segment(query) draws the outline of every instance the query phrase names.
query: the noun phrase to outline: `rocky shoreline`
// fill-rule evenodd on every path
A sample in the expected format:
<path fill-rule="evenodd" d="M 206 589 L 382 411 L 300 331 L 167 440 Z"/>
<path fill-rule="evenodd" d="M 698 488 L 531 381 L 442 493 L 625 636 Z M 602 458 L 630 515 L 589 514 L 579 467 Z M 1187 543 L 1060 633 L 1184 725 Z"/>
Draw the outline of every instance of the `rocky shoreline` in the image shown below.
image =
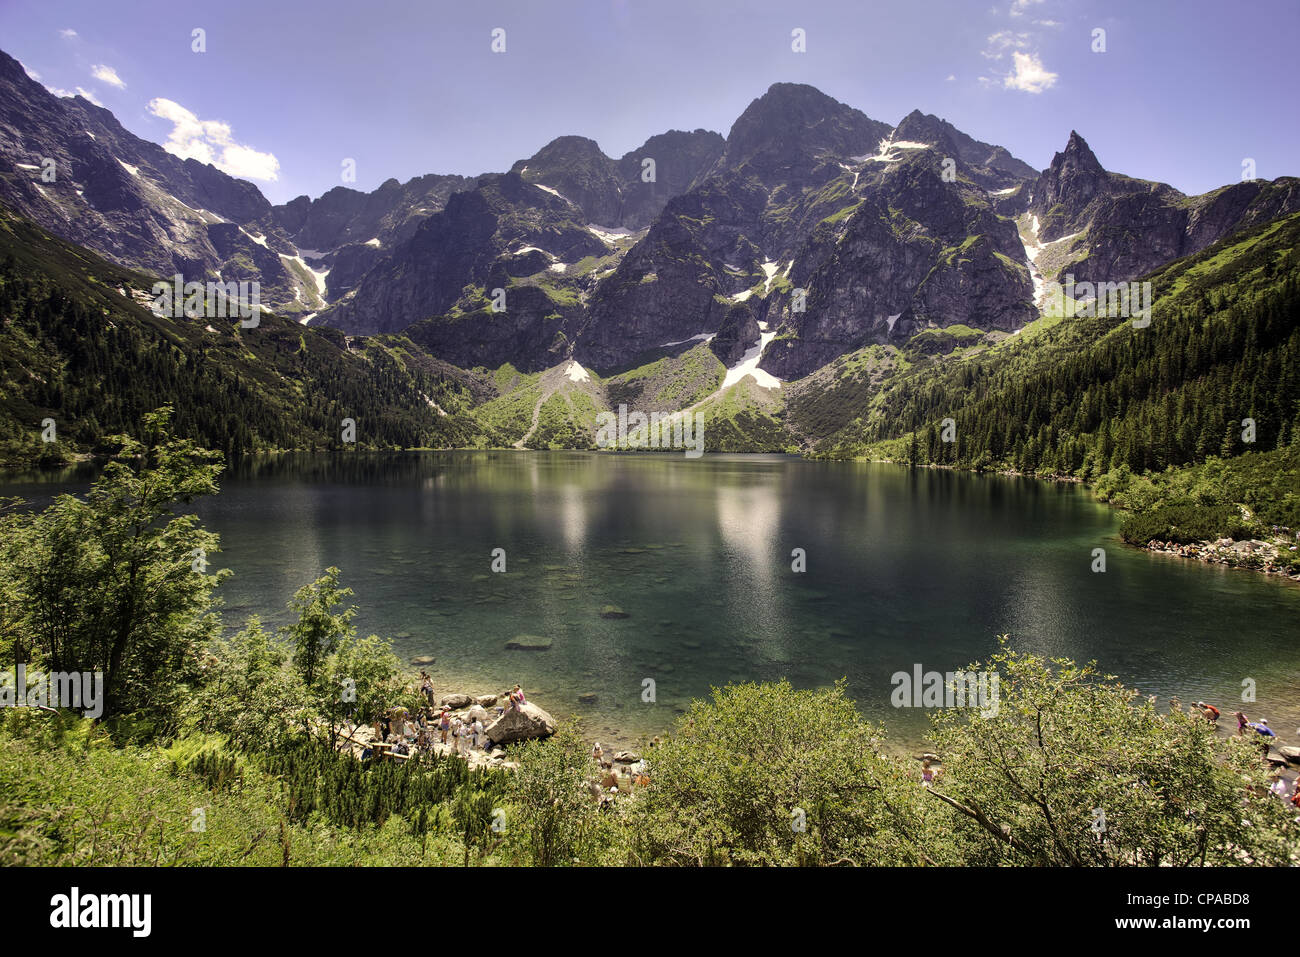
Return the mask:
<path fill-rule="evenodd" d="M 1296 546 L 1288 546 L 1285 541 L 1271 542 L 1255 539 L 1236 541 L 1227 537 L 1212 541 L 1207 540 L 1193 543 L 1181 543 L 1153 540 L 1149 541 L 1145 547 L 1148 551 L 1196 560 L 1202 562 L 1284 576 L 1293 581 L 1300 582 L 1300 572 L 1294 572 L 1279 562 L 1285 552 L 1296 552 Z"/>
<path fill-rule="evenodd" d="M 404 760 L 426 753 L 447 757 L 456 756 L 466 760 L 471 770 L 480 769 L 514 770 L 519 763 L 508 759 L 506 747 L 517 743 L 548 738 L 557 731 L 557 723 L 550 713 L 529 701 L 516 708 L 507 707 L 510 693 L 473 695 L 461 692 L 451 692 L 438 697 L 436 706 L 431 708 L 433 726 L 431 738 L 422 747 L 418 733 L 406 754 L 387 752 L 386 758 Z M 435 722 L 444 707 L 450 718 L 468 724 L 477 720 L 482 723 L 485 740 L 481 748 L 472 748 L 464 738 L 459 749 L 451 736 L 451 743 L 443 744 Z M 372 756 L 378 740 L 375 723 L 340 728 L 338 747 L 359 759 Z M 603 752 L 606 756 L 599 766 L 629 777 L 642 759 L 638 751 L 612 748 Z M 391 717 L 396 711 L 403 722 L 412 718 L 405 708 L 395 708 L 387 712 Z"/>

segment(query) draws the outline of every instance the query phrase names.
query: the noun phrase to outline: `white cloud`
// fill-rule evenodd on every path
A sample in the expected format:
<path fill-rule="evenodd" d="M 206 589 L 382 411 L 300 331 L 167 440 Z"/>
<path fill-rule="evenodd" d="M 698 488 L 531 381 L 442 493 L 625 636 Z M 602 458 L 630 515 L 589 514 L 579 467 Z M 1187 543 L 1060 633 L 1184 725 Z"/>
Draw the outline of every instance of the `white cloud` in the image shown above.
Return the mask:
<path fill-rule="evenodd" d="M 1058 74 L 1048 71 L 1034 53 L 1023 53 L 1018 51 L 1013 53 L 1014 71 L 1004 79 L 1004 86 L 1009 89 L 1014 89 L 1033 94 L 1038 94 L 1053 86 L 1058 78 Z"/>
<path fill-rule="evenodd" d="M 102 107 L 103 105 L 95 95 L 93 91 L 87 89 L 77 85 L 76 90 L 76 94 L 81 96 L 96 106 Z"/>
<path fill-rule="evenodd" d="M 1010 30 L 1001 30 L 987 37 L 985 47 L 980 54 L 987 59 L 996 60 L 1002 60 L 1008 51 L 1024 49 L 1029 43 L 1030 39 L 1029 34 L 1024 32 L 1014 32 Z"/>
<path fill-rule="evenodd" d="M 1010 15 L 1014 17 L 1022 16 L 1028 9 L 1036 4 L 1041 4 L 1044 0 L 1013 0 L 1010 10 Z"/>
<path fill-rule="evenodd" d="M 18 61 L 29 78 L 36 81 L 40 81 L 40 74 L 28 67 L 20 61 Z"/>
<path fill-rule="evenodd" d="M 124 89 L 126 85 L 113 68 L 106 65 L 100 64 L 93 67 L 92 72 L 92 76 L 96 79 L 109 84 L 120 89 Z"/>
<path fill-rule="evenodd" d="M 74 39 L 78 37 L 76 29 L 66 28 L 59 31 L 60 36 L 65 39 Z"/>
<path fill-rule="evenodd" d="M 956 80 L 955 74 L 949 74 L 946 78 L 946 82 L 952 82 Z"/>
<path fill-rule="evenodd" d="M 47 84 L 46 88 L 49 92 L 58 97 L 62 98 L 71 97 L 76 93 L 62 88 L 49 86 Z"/>
<path fill-rule="evenodd" d="M 163 98 L 155 98 L 148 104 L 151 114 L 174 124 L 164 147 L 167 151 L 183 159 L 191 158 L 204 163 L 210 163 L 229 175 L 267 181 L 278 180 L 279 161 L 274 155 L 234 141 L 233 132 L 229 124 L 215 120 L 201 120 L 192 112 L 174 101 Z"/>

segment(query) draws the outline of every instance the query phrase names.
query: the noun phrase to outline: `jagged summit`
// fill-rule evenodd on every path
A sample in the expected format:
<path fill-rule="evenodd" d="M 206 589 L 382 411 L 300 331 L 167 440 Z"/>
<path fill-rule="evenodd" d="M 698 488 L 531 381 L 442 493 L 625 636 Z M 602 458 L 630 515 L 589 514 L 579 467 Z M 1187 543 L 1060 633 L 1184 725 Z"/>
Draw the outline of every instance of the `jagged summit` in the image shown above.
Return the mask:
<path fill-rule="evenodd" d="M 789 163 L 826 153 L 845 156 L 874 152 L 878 143 L 890 130 L 889 125 L 872 119 L 860 111 L 838 101 L 807 84 L 776 83 L 767 92 L 750 103 L 733 125 L 728 135 L 722 166 L 734 168 L 757 157 L 767 159 L 762 165 Z"/>
<path fill-rule="evenodd" d="M 1105 170 L 1083 137 L 1076 131 L 1072 129 L 1065 150 L 1055 154 L 1051 165 L 1053 169 L 1072 167 L 1076 169 L 1094 172 L 1101 172 Z"/>

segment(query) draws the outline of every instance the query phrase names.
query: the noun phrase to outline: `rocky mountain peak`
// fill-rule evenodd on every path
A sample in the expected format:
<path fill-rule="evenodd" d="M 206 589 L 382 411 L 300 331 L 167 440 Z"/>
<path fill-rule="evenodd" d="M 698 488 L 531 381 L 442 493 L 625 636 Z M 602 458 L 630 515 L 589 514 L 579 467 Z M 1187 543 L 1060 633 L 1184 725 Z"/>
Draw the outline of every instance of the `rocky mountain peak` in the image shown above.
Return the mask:
<path fill-rule="evenodd" d="M 1095 173 L 1103 173 L 1104 169 L 1093 152 L 1084 139 L 1077 131 L 1072 130 L 1064 152 L 1055 154 L 1051 165 L 1053 169 L 1068 168 Z"/>
<path fill-rule="evenodd" d="M 806 84 L 776 83 L 763 95 L 752 101 L 731 128 L 721 166 L 733 168 L 758 158 L 760 169 L 774 166 L 787 167 L 826 153 L 843 156 L 874 152 L 880 140 L 889 133 L 890 127 Z"/>
<path fill-rule="evenodd" d="M 1057 217 L 1060 221 L 1053 224 L 1054 229 L 1068 229 L 1096 197 L 1106 193 L 1109 187 L 1110 177 L 1078 131 L 1072 131 L 1064 151 L 1055 154 L 1048 169 L 1041 174 L 1032 191 L 1034 212 L 1044 215 L 1055 207 L 1060 206 Z"/>

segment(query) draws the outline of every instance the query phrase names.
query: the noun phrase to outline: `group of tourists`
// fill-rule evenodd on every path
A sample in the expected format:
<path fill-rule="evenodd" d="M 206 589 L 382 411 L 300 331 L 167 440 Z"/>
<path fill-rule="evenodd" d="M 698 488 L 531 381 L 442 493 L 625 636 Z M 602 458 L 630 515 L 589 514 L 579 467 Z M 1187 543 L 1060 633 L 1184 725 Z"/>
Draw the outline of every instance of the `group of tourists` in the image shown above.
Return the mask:
<path fill-rule="evenodd" d="M 1237 720 L 1237 736 L 1244 737 L 1252 733 L 1256 736 L 1263 749 L 1263 754 L 1266 760 L 1278 735 L 1270 728 L 1268 720 L 1263 718 L 1252 722 L 1243 711 L 1238 710 L 1232 713 Z M 1270 792 L 1300 809 L 1300 779 L 1288 779 L 1280 767 L 1275 767 L 1270 776 Z M 1207 721 L 1216 727 L 1220 714 L 1219 709 L 1202 701 L 1197 701 L 1194 707 L 1203 714 Z M 1177 698 L 1170 703 L 1177 708 Z"/>
<path fill-rule="evenodd" d="M 372 743 L 379 742 L 390 746 L 391 754 L 409 757 L 414 749 L 427 753 L 433 751 L 436 742 L 449 746 L 459 755 L 486 748 L 488 742 L 482 717 L 453 715 L 448 707 L 443 706 L 436 710 L 428 707 L 420 708 L 411 716 L 404 707 L 390 708 L 374 720 Z M 363 752 L 363 758 L 371 756 L 376 749 L 372 747 Z"/>
<path fill-rule="evenodd" d="M 1270 739 L 1276 739 L 1276 734 L 1269 726 L 1267 718 L 1252 723 L 1243 711 L 1234 711 L 1232 715 L 1238 719 L 1237 736 L 1246 736 L 1248 731 L 1252 731 L 1264 740 L 1266 750 L 1271 743 Z M 1193 707 L 1197 711 L 1212 725 L 1217 727 L 1221 713 L 1219 709 L 1202 701 L 1197 701 Z M 1180 703 L 1176 697 L 1170 700 L 1171 708 L 1178 709 Z"/>
<path fill-rule="evenodd" d="M 648 787 L 650 783 L 648 764 L 644 759 L 638 757 L 636 761 L 628 763 L 624 770 L 625 774 L 620 774 L 613 760 L 606 756 L 598 740 L 593 746 L 592 757 L 597 767 L 597 772 L 589 781 L 592 794 L 599 799 L 602 808 L 610 807 L 619 793 L 626 793 L 637 787 Z M 651 748 L 660 740 L 656 737 L 650 744 Z"/>
<path fill-rule="evenodd" d="M 435 705 L 435 694 L 431 676 L 422 669 L 419 674 L 419 693 L 426 703 L 412 714 L 404 707 L 391 707 L 374 720 L 371 746 L 363 749 L 362 758 L 370 758 L 383 749 L 400 757 L 408 757 L 416 750 L 427 753 L 433 751 L 436 743 L 449 747 L 457 754 L 467 755 L 478 750 L 486 750 L 490 745 L 482 714 L 455 715 L 447 705 Z M 507 710 L 520 711 L 527 704 L 525 694 L 519 684 L 515 684 L 505 703 L 494 708 L 498 717 Z M 383 744 L 385 748 L 375 748 L 376 743 Z"/>
<path fill-rule="evenodd" d="M 1244 712 L 1238 710 L 1232 714 L 1238 719 L 1237 736 L 1245 736 L 1252 731 L 1260 740 L 1266 759 L 1277 736 L 1270 727 L 1267 718 L 1252 722 Z M 1270 790 L 1300 808 L 1300 779 L 1288 780 L 1279 768 L 1273 772 Z M 933 762 L 939 760 L 932 755 L 925 755 L 922 760 L 921 785 L 928 788 L 934 784 L 942 773 L 942 769 L 933 767 Z M 1218 708 L 1203 701 L 1198 701 L 1188 710 L 1198 712 L 1216 729 L 1221 713 Z M 1178 698 L 1171 698 L 1170 703 L 1172 710 L 1179 710 L 1181 706 Z"/>

